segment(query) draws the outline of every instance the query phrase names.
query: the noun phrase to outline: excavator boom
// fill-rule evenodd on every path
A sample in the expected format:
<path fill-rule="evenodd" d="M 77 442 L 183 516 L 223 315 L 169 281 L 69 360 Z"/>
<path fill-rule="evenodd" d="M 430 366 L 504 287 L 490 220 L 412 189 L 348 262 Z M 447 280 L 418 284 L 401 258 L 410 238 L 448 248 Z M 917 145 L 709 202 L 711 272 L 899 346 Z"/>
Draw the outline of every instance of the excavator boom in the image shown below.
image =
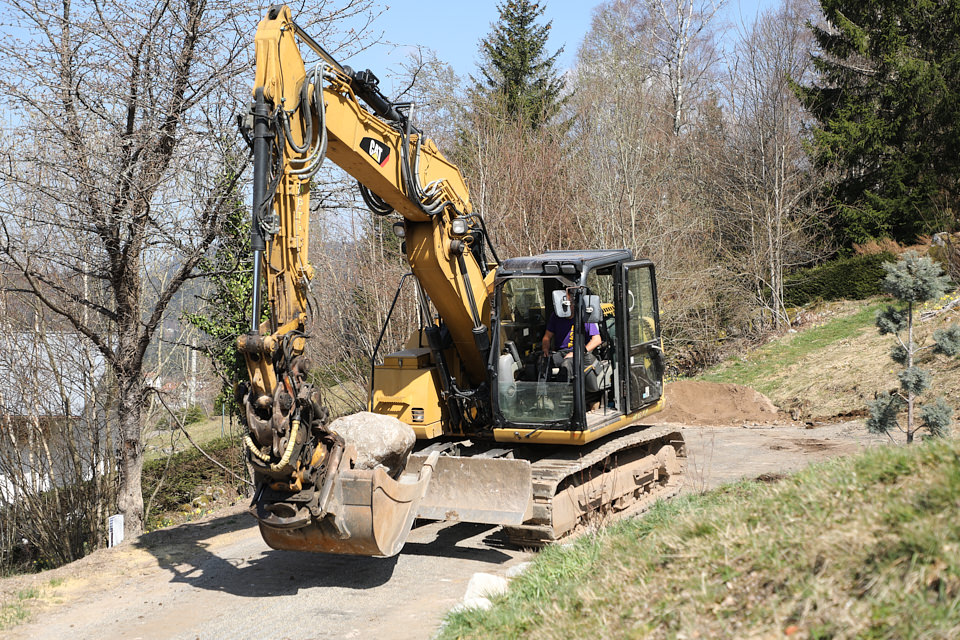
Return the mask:
<path fill-rule="evenodd" d="M 256 72 L 251 110 L 240 124 L 254 151 L 252 248 L 254 253 L 254 285 L 250 331 L 237 340 L 248 366 L 249 382 L 238 393 L 250 431 L 244 441 L 259 484 L 252 509 L 269 545 L 371 555 L 393 555 L 402 544 L 434 468 L 436 456 L 423 461 L 416 471 L 394 478 L 380 470 L 354 469 L 355 454 L 337 433 L 326 428 L 327 414 L 318 391 L 306 378 L 310 366 L 303 354 L 307 335 L 307 291 L 315 272 L 308 259 L 310 181 L 327 157 L 359 181 L 363 197 L 376 213 L 398 212 L 406 222 L 406 247 L 413 273 L 446 322 L 463 376 L 476 383 L 485 377 L 485 355 L 477 349 L 476 334 L 485 333 L 489 317 L 488 288 L 491 281 L 466 246 L 475 237 L 469 233 L 476 223 L 463 175 L 410 123 L 409 105 L 394 105 L 380 93 L 375 75 L 341 66 L 294 23 L 288 6 L 274 6 L 258 26 L 256 37 Z M 320 61 L 308 71 L 300 54 L 298 36 L 320 55 Z M 466 222 L 458 234 L 453 234 L 454 219 Z M 262 318 L 264 292 L 269 313 Z"/>

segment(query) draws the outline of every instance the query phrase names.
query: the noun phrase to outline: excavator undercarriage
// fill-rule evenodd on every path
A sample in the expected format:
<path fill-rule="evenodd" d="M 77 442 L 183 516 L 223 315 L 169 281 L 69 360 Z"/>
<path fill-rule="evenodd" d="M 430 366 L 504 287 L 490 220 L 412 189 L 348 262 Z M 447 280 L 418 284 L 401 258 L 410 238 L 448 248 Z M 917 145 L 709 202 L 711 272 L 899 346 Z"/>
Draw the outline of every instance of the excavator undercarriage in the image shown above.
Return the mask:
<path fill-rule="evenodd" d="M 415 519 L 459 521 L 502 525 L 510 543 L 530 549 L 561 539 L 583 528 L 634 515 L 676 494 L 681 487 L 686 460 L 682 436 L 674 430 L 654 427 L 635 427 L 581 449 L 562 447 L 509 449 L 488 449 L 482 453 L 468 451 L 473 446 L 464 446 L 460 456 L 450 454 L 468 442 L 442 447 L 433 446 L 411 455 L 404 472 L 395 480 L 381 467 L 366 471 L 352 468 L 356 453 L 350 448 L 329 476 L 329 492 L 309 489 L 290 494 L 264 488 L 253 504 L 263 537 L 272 548 L 345 554 L 389 556 L 400 551 Z M 530 455 L 534 460 L 507 456 Z"/>
<path fill-rule="evenodd" d="M 672 430 L 653 427 L 636 427 L 581 449 L 566 449 L 540 459 L 532 465 L 533 489 L 531 500 L 531 517 L 519 526 L 505 525 L 504 529 L 511 542 L 522 547 L 538 547 L 562 538 L 585 526 L 606 524 L 615 519 L 634 515 L 648 509 L 658 500 L 666 500 L 678 492 L 682 484 L 686 460 L 686 452 L 681 434 Z"/>

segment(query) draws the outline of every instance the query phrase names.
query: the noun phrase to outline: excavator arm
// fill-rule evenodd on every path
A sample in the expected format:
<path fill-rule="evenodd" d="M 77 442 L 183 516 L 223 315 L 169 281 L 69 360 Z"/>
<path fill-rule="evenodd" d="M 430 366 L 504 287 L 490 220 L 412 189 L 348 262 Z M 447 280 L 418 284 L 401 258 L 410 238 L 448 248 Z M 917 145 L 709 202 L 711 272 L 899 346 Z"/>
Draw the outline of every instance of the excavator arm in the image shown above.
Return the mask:
<path fill-rule="evenodd" d="M 255 261 L 250 331 L 237 339 L 248 366 L 249 382 L 238 391 L 250 432 L 244 441 L 258 482 L 253 508 L 266 541 L 274 547 L 390 556 L 402 546 L 434 467 L 435 455 L 423 463 L 417 474 L 395 479 L 386 474 L 353 469 L 356 451 L 337 434 L 326 428 L 327 415 L 319 391 L 306 379 L 309 366 L 305 358 L 308 289 L 314 272 L 308 261 L 310 183 L 326 157 L 357 179 L 364 201 L 376 214 L 399 213 L 404 220 L 406 254 L 413 272 L 451 337 L 456 368 L 465 389 L 483 386 L 489 346 L 488 329 L 493 272 L 481 262 L 476 245 L 486 237 L 479 216 L 472 213 L 468 190 L 461 174 L 411 122 L 412 105 L 391 103 L 378 89 L 376 77 L 370 71 L 356 72 L 340 64 L 296 25 L 287 6 L 273 6 L 256 32 L 256 73 L 251 110 L 241 120 L 241 129 L 253 148 L 254 164 L 251 241 Z M 464 392 L 450 373 L 443 373 L 444 394 L 477 403 L 485 394 Z M 482 404 L 468 410 L 450 399 L 450 411 L 463 419 L 475 419 L 482 413 Z M 435 358 L 446 361 L 437 326 L 427 328 Z M 320 60 L 308 70 L 301 55 L 300 41 L 312 49 Z"/>
<path fill-rule="evenodd" d="M 292 332 L 291 322 L 301 324 L 306 308 L 306 288 L 314 272 L 307 260 L 310 180 L 326 157 L 357 179 L 366 202 L 379 214 L 395 211 L 405 217 L 407 255 L 413 271 L 450 331 L 472 383 L 484 380 L 484 358 L 477 348 L 474 330 L 489 321 L 488 291 L 492 276 L 469 249 L 483 234 L 479 217 L 472 214 L 468 190 L 459 169 L 444 158 L 433 143 L 410 125 L 409 105 L 393 105 L 378 90 L 376 77 L 368 71 L 356 72 L 341 66 L 294 23 L 288 7 L 273 7 L 257 29 L 254 104 L 248 119 L 255 155 L 253 247 L 256 268 L 265 273 L 271 325 L 269 336 Z M 251 367 L 252 386 L 268 394 L 275 384 L 266 366 Z M 299 35 L 322 59 L 308 74 L 297 41 Z M 257 272 L 253 299 L 255 321 L 261 305 L 260 283 L 265 277 Z M 264 333 L 258 322 L 252 321 L 251 332 Z"/>

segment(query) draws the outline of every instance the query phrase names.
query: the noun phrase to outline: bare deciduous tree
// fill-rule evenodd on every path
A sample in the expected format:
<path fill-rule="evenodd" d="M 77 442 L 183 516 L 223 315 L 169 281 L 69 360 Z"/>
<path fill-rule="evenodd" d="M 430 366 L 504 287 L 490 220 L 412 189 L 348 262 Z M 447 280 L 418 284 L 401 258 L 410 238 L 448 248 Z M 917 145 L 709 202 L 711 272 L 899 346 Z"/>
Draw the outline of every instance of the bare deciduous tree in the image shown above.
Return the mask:
<path fill-rule="evenodd" d="M 668 79 L 672 108 L 673 133 L 678 136 L 684 126 L 691 101 L 689 94 L 699 85 L 718 57 L 713 45 L 714 17 L 726 3 L 726 0 L 643 0 L 648 8 L 655 41 L 653 49 L 661 64 L 660 72 Z"/>
<path fill-rule="evenodd" d="M 753 291 L 756 304 L 765 307 L 776 326 L 789 323 L 784 302 L 784 276 L 790 269 L 814 261 L 823 247 L 817 243 L 816 227 L 821 221 L 821 208 L 815 196 L 823 181 L 810 165 L 803 144 L 808 118 L 793 91 L 791 81 L 804 82 L 812 72 L 809 53 L 814 44 L 807 23 L 817 11 L 808 0 L 787 0 L 778 9 L 762 14 L 737 44 L 729 68 L 726 98 L 730 126 L 726 127 L 725 153 L 719 167 L 723 209 L 727 212 L 720 220 L 726 241 L 723 251 L 728 262 L 743 278 L 745 286 Z"/>
<path fill-rule="evenodd" d="M 182 0 L 144 3 L 31 0 L 3 0 L 3 14 L 10 37 L 0 43 L 3 101 L 23 119 L 15 125 L 26 136 L 5 137 L 0 174 L 3 207 L 0 257 L 24 276 L 29 291 L 43 303 L 46 313 L 60 317 L 101 352 L 116 381 L 120 485 L 117 500 L 128 535 L 143 531 L 141 414 L 149 391 L 144 375 L 145 354 L 176 292 L 196 274 L 195 267 L 221 233 L 220 225 L 244 168 L 238 152 L 233 117 L 247 99 L 253 33 L 262 11 L 257 4 Z M 330 16 L 342 18 L 369 11 L 370 0 L 325 3 L 317 12 L 330 32 Z M 153 296 L 146 285 L 146 265 L 166 264 L 171 275 Z M 81 284 L 89 279 L 102 298 L 87 295 Z"/>
<path fill-rule="evenodd" d="M 578 179 L 587 196 L 589 214 L 584 216 L 585 239 L 591 247 L 630 247 L 635 254 L 651 258 L 657 265 L 665 335 L 675 355 L 681 343 L 689 353 L 716 340 L 726 282 L 713 253 L 712 205 L 704 197 L 703 163 L 712 142 L 699 134 L 703 119 L 689 119 L 687 112 L 698 114 L 704 111 L 702 96 L 708 95 L 710 76 L 699 73 L 685 79 L 682 120 L 689 123 L 689 134 L 678 138 L 676 102 L 664 51 L 665 31 L 652 3 L 629 0 L 620 0 L 599 6 L 579 54 L 574 83 L 576 90 L 572 100 L 577 110 L 575 131 L 583 175 Z"/>

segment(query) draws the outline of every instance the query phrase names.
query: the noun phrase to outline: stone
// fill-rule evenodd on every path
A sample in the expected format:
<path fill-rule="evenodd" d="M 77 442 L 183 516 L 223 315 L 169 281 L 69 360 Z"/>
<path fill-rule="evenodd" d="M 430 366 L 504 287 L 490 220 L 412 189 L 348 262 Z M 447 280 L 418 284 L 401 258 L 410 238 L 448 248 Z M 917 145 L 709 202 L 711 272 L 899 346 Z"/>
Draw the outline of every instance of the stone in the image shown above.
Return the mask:
<path fill-rule="evenodd" d="M 454 606 L 451 610 L 453 612 L 458 612 L 473 609 L 489 610 L 492 606 L 492 602 L 488 599 L 483 597 L 478 597 L 474 598 L 466 599 Z"/>
<path fill-rule="evenodd" d="M 336 419 L 327 428 L 340 435 L 346 443 L 353 445 L 357 451 L 356 467 L 360 469 L 373 469 L 381 465 L 387 468 L 389 474 L 396 478 L 404 469 L 407 459 L 416 441 L 415 433 L 411 427 L 393 417 L 369 412 L 361 412 Z"/>
<path fill-rule="evenodd" d="M 512 579 L 520 575 L 526 571 L 532 563 L 528 561 L 521 563 L 509 568 L 506 573 L 506 577 L 509 579 Z"/>
<path fill-rule="evenodd" d="M 503 577 L 480 572 L 473 574 L 468 584 L 466 592 L 464 596 L 464 602 L 470 601 L 474 599 L 483 598 L 489 599 L 493 597 L 505 594 L 508 588 L 508 580 Z"/>

